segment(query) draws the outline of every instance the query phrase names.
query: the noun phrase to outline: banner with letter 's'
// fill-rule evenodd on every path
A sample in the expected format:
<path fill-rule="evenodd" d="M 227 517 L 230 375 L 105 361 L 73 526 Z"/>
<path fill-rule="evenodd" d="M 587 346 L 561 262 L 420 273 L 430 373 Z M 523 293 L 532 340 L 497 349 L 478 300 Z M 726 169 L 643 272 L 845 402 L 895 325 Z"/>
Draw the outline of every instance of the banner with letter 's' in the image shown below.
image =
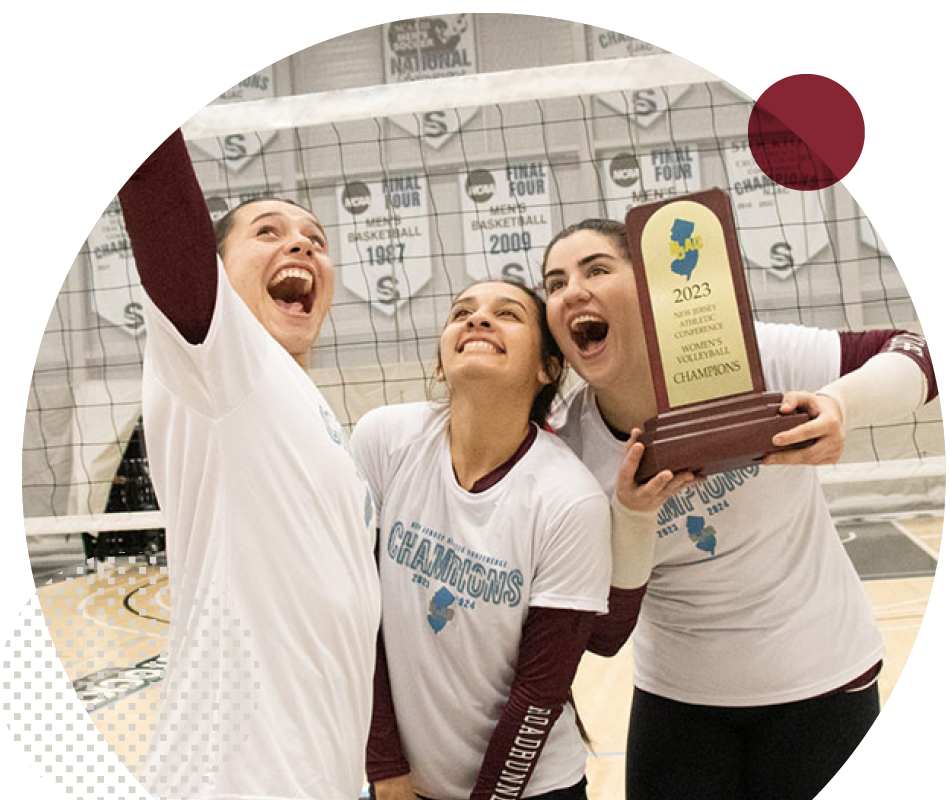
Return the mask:
<path fill-rule="evenodd" d="M 478 72 L 473 14 L 468 13 L 406 19 L 382 25 L 384 69 L 386 83 L 398 83 L 473 74 Z M 436 149 L 440 148 L 474 118 L 478 112 L 472 107 L 430 111 L 420 114 L 397 115 L 389 118 L 395 125 L 414 136 L 420 135 L 427 144 Z"/>

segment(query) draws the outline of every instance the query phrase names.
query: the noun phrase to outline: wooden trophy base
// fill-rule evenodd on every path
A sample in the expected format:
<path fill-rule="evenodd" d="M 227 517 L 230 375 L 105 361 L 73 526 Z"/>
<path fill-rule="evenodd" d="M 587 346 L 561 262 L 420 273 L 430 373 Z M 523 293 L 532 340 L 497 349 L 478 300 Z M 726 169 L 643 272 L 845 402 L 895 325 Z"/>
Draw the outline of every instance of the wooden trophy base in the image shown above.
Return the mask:
<path fill-rule="evenodd" d="M 777 448 L 771 441 L 774 435 L 808 421 L 807 413 L 779 414 L 783 394 L 755 392 L 698 404 L 662 413 L 646 422 L 639 440 L 646 446 L 636 476 L 637 483 L 642 483 L 666 468 L 675 473 L 686 470 L 706 475 L 752 465 L 771 453 L 790 448 Z"/>

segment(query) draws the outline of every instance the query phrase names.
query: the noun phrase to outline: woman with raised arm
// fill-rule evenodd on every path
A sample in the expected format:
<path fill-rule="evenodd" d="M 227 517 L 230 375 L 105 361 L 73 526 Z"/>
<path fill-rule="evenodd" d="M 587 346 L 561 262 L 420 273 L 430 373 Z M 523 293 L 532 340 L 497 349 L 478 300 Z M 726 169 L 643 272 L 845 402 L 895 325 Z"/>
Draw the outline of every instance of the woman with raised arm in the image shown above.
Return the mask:
<path fill-rule="evenodd" d="M 155 490 L 165 518 L 171 595 L 171 628 L 162 704 L 145 764 L 136 773 L 155 797 L 231 800 L 235 798 L 357 798 L 362 786 L 379 614 L 379 591 L 374 558 L 375 528 L 372 497 L 351 456 L 341 426 L 304 368 L 332 299 L 334 277 L 325 229 L 310 211 L 287 201 L 266 198 L 242 205 L 220 220 L 215 233 L 180 132 L 175 133 L 134 173 L 119 195 L 137 266 L 146 294 L 147 338 L 143 384 L 144 420 Z"/>
<path fill-rule="evenodd" d="M 437 376 L 448 388 L 448 402 L 380 407 L 361 419 L 353 435 L 354 451 L 372 487 L 380 517 L 379 563 L 384 609 L 372 729 L 366 769 L 378 800 L 456 800 L 529 797 L 550 800 L 583 800 L 586 751 L 569 698 L 571 683 L 597 614 L 605 612 L 610 573 L 608 500 L 590 473 L 561 441 L 542 428 L 561 377 L 563 359 L 546 326 L 543 302 L 529 289 L 514 283 L 488 282 L 473 285 L 456 296 L 440 338 Z"/>
<path fill-rule="evenodd" d="M 633 480 L 644 446 L 635 440 L 643 426 L 657 411 L 624 225 L 608 220 L 588 220 L 565 229 L 547 247 L 543 267 L 549 325 L 567 360 L 582 379 L 551 423 L 594 474 L 636 532 L 615 539 L 610 614 L 598 622 L 589 648 L 603 655 L 615 654 L 634 628 L 635 687 L 627 755 L 627 797 L 638 800 L 810 800 L 848 759 L 879 713 L 876 678 L 882 666 L 883 645 L 860 581 L 837 535 L 813 465 L 837 461 L 848 429 L 907 416 L 937 393 L 933 371 L 924 339 L 906 331 L 847 333 L 789 325 L 755 324 L 768 391 L 784 391 L 782 411 L 805 410 L 811 420 L 773 438 L 777 447 L 814 441 L 812 445 L 767 456 L 765 463 L 696 480 L 694 475 L 662 472 L 640 486 Z"/>

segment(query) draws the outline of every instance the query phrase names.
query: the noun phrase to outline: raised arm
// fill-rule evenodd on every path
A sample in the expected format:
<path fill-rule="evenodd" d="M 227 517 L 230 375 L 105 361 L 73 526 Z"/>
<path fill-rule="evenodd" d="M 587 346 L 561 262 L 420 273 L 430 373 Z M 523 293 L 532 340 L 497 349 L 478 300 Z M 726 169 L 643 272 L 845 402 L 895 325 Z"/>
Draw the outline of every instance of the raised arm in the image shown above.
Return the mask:
<path fill-rule="evenodd" d="M 217 284 L 216 247 L 212 223 L 181 132 L 176 131 L 139 167 L 120 191 L 119 196 L 139 275 L 148 296 L 190 344 L 199 344 L 204 340 L 212 320 Z"/>

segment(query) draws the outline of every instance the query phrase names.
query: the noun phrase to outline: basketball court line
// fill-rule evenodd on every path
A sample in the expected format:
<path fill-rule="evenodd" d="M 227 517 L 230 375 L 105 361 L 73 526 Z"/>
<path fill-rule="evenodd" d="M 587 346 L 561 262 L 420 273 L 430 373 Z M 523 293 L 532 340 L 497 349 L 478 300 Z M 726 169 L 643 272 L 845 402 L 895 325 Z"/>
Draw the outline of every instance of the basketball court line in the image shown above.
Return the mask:
<path fill-rule="evenodd" d="M 939 556 L 938 552 L 931 547 L 919 536 L 911 531 L 908 527 L 898 520 L 891 520 L 893 526 L 937 562 Z"/>
<path fill-rule="evenodd" d="M 165 638 L 165 633 L 143 631 L 135 628 L 130 628 L 116 624 L 114 620 L 103 616 L 94 615 L 87 612 L 87 608 L 90 604 L 94 604 L 97 597 L 96 595 L 90 595 L 82 600 L 77 609 L 80 616 L 85 618 L 94 624 L 109 630 L 119 631 L 158 638 Z M 129 609 L 139 617 L 157 621 L 168 624 L 168 621 L 138 613 L 133 609 Z M 126 600 L 123 605 L 128 608 Z"/>

